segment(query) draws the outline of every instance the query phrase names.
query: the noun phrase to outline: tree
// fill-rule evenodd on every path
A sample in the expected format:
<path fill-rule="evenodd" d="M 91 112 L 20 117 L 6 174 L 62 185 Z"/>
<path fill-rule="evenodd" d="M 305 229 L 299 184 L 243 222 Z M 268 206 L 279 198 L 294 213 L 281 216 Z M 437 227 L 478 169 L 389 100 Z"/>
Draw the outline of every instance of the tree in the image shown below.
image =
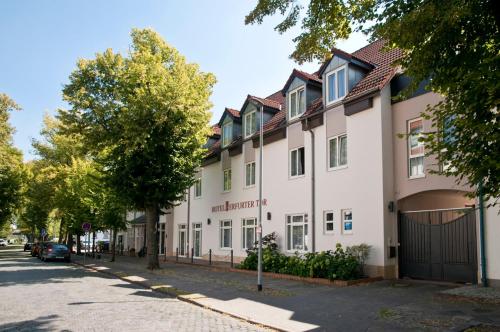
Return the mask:
<path fill-rule="evenodd" d="M 6 95 L 0 92 L 0 227 L 11 220 L 15 210 L 19 208 L 22 201 L 23 167 L 22 153 L 13 146 L 12 137 L 14 130 L 8 123 L 10 111 L 20 110 L 20 107 L 11 99 Z"/>
<path fill-rule="evenodd" d="M 375 39 L 381 38 L 387 41 L 386 47 L 403 49 L 403 57 L 397 62 L 413 80 L 404 95 L 411 93 L 421 82 L 430 78 L 427 88 L 444 96 L 445 100 L 437 105 L 427 109 L 424 115 L 432 119 L 435 130 L 423 135 L 427 153 L 436 155 L 439 163 L 447 165 L 441 172 L 447 176 L 456 176 L 459 182 L 464 180 L 474 187 L 481 181 L 485 198 L 497 200 L 500 195 L 500 116 L 498 110 L 500 102 L 500 15 L 493 0 L 378 0 L 349 1 L 345 0 L 310 0 L 301 23 L 301 33 L 294 40 L 296 47 L 291 57 L 300 63 L 314 59 L 321 60 L 331 56 L 330 52 L 336 41 L 347 38 L 354 31 L 363 31 Z M 259 0 L 258 4 L 245 18 L 245 24 L 262 23 L 265 17 L 277 13 L 287 16 L 275 29 L 281 34 L 299 23 L 304 8 L 297 0 Z M 443 126 L 453 131 L 453 135 L 443 138 Z"/>
<path fill-rule="evenodd" d="M 75 71 L 70 75 L 70 81 L 63 89 L 64 98 L 72 107 L 60 116 L 64 124 L 82 135 L 87 146 L 92 147 L 93 156 L 100 163 L 113 190 L 121 195 L 133 208 L 145 211 L 148 261 L 148 269 L 159 268 L 157 231 L 160 209 L 171 207 L 183 198 L 184 192 L 193 184 L 193 174 L 199 166 L 204 154 L 203 145 L 209 132 L 210 106 L 209 98 L 216 80 L 212 74 L 201 72 L 198 65 L 187 63 L 184 57 L 152 30 L 135 30 L 131 31 L 132 45 L 128 54 L 123 56 L 109 49 L 90 60 L 80 60 Z"/>

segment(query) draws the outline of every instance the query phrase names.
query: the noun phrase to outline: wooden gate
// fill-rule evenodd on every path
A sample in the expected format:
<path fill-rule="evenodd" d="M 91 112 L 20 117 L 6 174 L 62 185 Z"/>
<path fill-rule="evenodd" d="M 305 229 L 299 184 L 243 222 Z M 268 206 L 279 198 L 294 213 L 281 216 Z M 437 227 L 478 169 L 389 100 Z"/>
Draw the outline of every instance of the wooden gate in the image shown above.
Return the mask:
<path fill-rule="evenodd" d="M 398 218 L 399 246 L 399 273 L 400 279 L 404 277 L 444 281 L 477 283 L 477 246 L 475 209 L 463 209 L 400 212 Z"/>

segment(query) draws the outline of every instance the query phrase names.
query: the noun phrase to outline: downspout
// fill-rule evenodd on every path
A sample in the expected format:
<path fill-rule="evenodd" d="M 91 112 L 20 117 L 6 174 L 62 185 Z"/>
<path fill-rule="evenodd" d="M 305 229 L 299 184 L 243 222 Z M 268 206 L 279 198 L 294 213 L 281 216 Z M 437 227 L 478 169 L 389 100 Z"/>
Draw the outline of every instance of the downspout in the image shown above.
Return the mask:
<path fill-rule="evenodd" d="M 191 208 L 190 201 L 190 188 L 188 188 L 188 202 L 187 210 L 187 228 L 186 241 L 187 251 L 186 256 L 189 257 L 190 253 L 190 230 L 190 212 Z"/>
<path fill-rule="evenodd" d="M 312 252 L 316 252 L 315 247 L 315 136 L 313 130 L 309 127 L 308 118 L 306 118 L 306 126 L 311 135 L 311 192 L 311 241 L 312 243 L 311 248 Z"/>
<path fill-rule="evenodd" d="M 480 240 L 481 264 L 481 279 L 483 287 L 488 287 L 488 283 L 486 267 L 486 263 L 485 240 L 485 236 L 484 213 L 484 204 L 483 191 L 482 180 L 479 184 L 479 218 Z"/>

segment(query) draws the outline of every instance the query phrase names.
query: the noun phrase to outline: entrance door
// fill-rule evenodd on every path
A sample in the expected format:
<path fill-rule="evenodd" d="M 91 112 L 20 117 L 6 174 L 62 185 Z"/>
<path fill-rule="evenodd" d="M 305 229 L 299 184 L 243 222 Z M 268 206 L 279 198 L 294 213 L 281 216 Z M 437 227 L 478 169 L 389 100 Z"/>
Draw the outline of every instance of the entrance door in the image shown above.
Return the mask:
<path fill-rule="evenodd" d="M 399 213 L 399 271 L 400 277 L 406 277 L 444 281 L 477 283 L 477 254 L 475 209 L 453 209 L 451 210 L 417 211 Z"/>
<path fill-rule="evenodd" d="M 202 255 L 202 224 L 200 223 L 194 223 L 193 226 L 193 241 L 194 257 L 201 257 Z"/>
<path fill-rule="evenodd" d="M 179 252 L 179 256 L 186 256 L 187 250 L 187 234 L 186 225 L 179 225 L 179 235 L 178 242 L 179 248 L 178 246 Z"/>

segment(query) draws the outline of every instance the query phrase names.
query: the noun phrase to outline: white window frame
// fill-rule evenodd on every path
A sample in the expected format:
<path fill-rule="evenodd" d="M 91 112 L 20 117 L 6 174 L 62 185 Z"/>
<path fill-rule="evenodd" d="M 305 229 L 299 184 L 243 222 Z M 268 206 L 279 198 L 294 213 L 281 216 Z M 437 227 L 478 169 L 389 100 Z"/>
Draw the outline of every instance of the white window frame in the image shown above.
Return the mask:
<path fill-rule="evenodd" d="M 408 154 L 407 165 L 407 173 L 409 179 L 414 179 L 421 178 L 425 177 L 425 148 L 423 142 L 418 142 L 416 148 L 421 148 L 421 152 L 416 153 L 412 153 L 411 140 L 411 133 L 410 129 L 412 124 L 416 122 L 421 122 L 422 127 L 421 132 L 423 132 L 424 128 L 424 122 L 422 117 L 417 118 L 413 119 L 407 121 L 407 148 Z M 411 168 L 411 160 L 421 158 L 422 158 L 422 173 L 418 174 L 412 175 Z M 419 137 L 422 135 L 420 133 Z"/>
<path fill-rule="evenodd" d="M 303 177 L 305 176 L 305 166 L 306 162 L 305 157 L 305 148 L 304 146 L 293 149 L 292 148 L 289 152 L 289 169 L 288 174 L 291 179 Z M 296 175 L 292 175 L 292 166 L 293 162 L 292 157 L 292 153 L 297 150 L 297 157 L 296 161 L 297 165 L 296 164 L 297 173 Z M 300 160 L 298 152 L 301 148 L 303 151 L 304 162 L 302 166 L 302 174 L 298 174 L 299 166 L 299 160 Z"/>
<path fill-rule="evenodd" d="M 230 192 L 232 187 L 232 173 L 231 168 L 228 168 L 223 170 L 223 192 Z M 226 187 L 226 179 L 228 184 Z"/>
<path fill-rule="evenodd" d="M 256 182 L 256 163 L 254 160 L 253 162 L 249 162 L 245 164 L 244 177 L 245 175 L 245 188 L 250 188 L 255 186 Z M 247 182 L 248 176 L 247 178 L 247 173 L 249 170 L 250 168 L 250 183 Z M 252 180 L 252 168 L 253 170 L 253 183 L 251 182 Z M 251 166 L 253 163 L 253 169 Z"/>
<path fill-rule="evenodd" d="M 302 103 L 300 103 L 298 96 L 300 95 L 298 94 L 302 89 L 303 93 L 303 97 L 305 101 L 305 95 L 306 91 L 305 90 L 305 86 L 301 86 L 297 88 L 288 92 L 288 101 L 289 109 L 288 114 L 289 120 L 293 120 L 301 116 L 305 111 L 305 102 L 304 104 L 303 102 L 304 108 L 300 113 L 300 108 L 302 104 Z M 292 100 L 292 94 L 296 94 L 296 101 L 295 99 L 296 104 L 296 108 L 297 114 L 294 116 L 291 115 L 292 107 L 291 108 Z"/>
<path fill-rule="evenodd" d="M 242 221 L 242 249 L 246 250 L 247 249 L 251 249 L 246 246 L 246 233 L 247 229 L 251 229 L 253 230 L 254 242 L 257 241 L 257 218 L 253 217 L 248 217 L 250 218 L 243 218 Z M 249 220 L 253 222 L 253 224 L 248 224 Z"/>
<path fill-rule="evenodd" d="M 247 138 L 252 136 L 257 130 L 257 112 L 254 110 L 249 112 L 244 115 L 244 137 Z M 248 134 L 247 132 L 247 125 L 248 127 L 250 123 L 250 126 Z M 252 115 L 254 117 L 253 122 L 251 120 L 253 119 L 251 119 Z"/>
<path fill-rule="evenodd" d="M 354 230 L 353 224 L 352 209 L 344 209 L 342 210 L 341 211 L 342 229 L 342 234 L 347 235 L 352 235 L 353 233 L 353 228 Z M 346 221 L 350 222 L 351 224 L 351 228 L 350 230 L 346 230 L 345 227 Z M 346 215 L 347 213 L 351 213 L 350 214 L 351 219 L 346 219 Z"/>
<path fill-rule="evenodd" d="M 219 245 L 220 249 L 225 250 L 233 249 L 232 248 L 232 220 L 228 219 L 223 219 L 225 220 L 220 220 L 219 227 Z M 227 230 L 226 229 L 230 230 L 229 235 L 230 233 L 229 243 L 230 247 L 224 247 L 224 230 Z M 228 227 L 227 225 L 226 227 L 225 223 L 229 223 Z"/>
<path fill-rule="evenodd" d="M 323 214 L 323 224 L 324 234 L 327 235 L 332 235 L 335 233 L 336 227 L 335 222 L 335 218 L 334 211 L 332 210 L 325 210 Z M 328 224 L 331 223 L 333 227 L 332 231 L 327 229 L 327 224 Z M 327 215 L 330 214 L 332 215 L 332 219 L 331 221 L 327 220 Z"/>
<path fill-rule="evenodd" d="M 223 123 L 222 128 L 222 147 L 228 146 L 232 141 L 233 131 L 233 124 L 231 121 L 227 121 L 229 122 Z M 228 129 L 228 128 L 230 128 L 229 132 Z"/>
<path fill-rule="evenodd" d="M 327 166 L 329 171 L 334 170 L 343 169 L 348 167 L 348 161 L 347 142 L 346 144 L 346 157 L 345 164 L 341 165 L 340 166 L 341 152 L 341 147 L 340 140 L 345 137 L 346 141 L 347 141 L 347 135 L 348 134 L 344 133 L 339 135 L 328 138 L 327 151 Z M 338 165 L 336 166 L 331 166 L 330 160 L 331 162 L 330 153 L 331 155 L 330 146 L 330 142 L 335 139 L 336 139 L 337 151 L 336 149 L 337 157 L 336 155 Z"/>
<path fill-rule="evenodd" d="M 183 223 L 185 224 L 178 224 L 178 236 L 177 240 L 178 254 L 180 257 L 186 257 L 189 250 L 188 246 L 188 242 L 187 237 L 188 236 L 187 229 L 187 224 Z M 184 247 L 185 253 L 181 255 L 182 251 L 180 240 L 180 235 L 182 231 L 184 233 L 185 241 L 185 249 Z"/>
<path fill-rule="evenodd" d="M 201 177 L 197 177 L 194 184 L 194 198 L 197 199 L 201 198 L 202 196 L 202 179 Z"/>
<path fill-rule="evenodd" d="M 345 98 L 345 97 L 348 93 L 348 68 L 347 64 L 342 66 L 341 66 L 327 73 L 325 77 L 326 81 L 326 89 L 325 93 L 326 99 L 326 105 L 329 105 L 339 101 Z M 329 101 L 329 77 L 335 74 L 335 84 L 336 84 L 335 88 L 336 98 L 333 100 Z M 338 75 L 337 73 L 344 69 L 344 82 L 345 92 L 344 96 L 340 97 L 338 97 L 339 93 L 339 82 Z"/>
<path fill-rule="evenodd" d="M 308 237 L 309 233 L 307 215 L 303 213 L 299 214 L 292 214 L 286 215 L 286 252 L 308 252 Z M 293 242 L 293 224 L 298 225 L 296 224 L 302 225 L 302 232 L 303 236 L 302 243 L 302 249 L 295 249 L 291 247 Z M 293 221 L 294 217 L 302 217 L 302 222 L 298 223 Z"/>

